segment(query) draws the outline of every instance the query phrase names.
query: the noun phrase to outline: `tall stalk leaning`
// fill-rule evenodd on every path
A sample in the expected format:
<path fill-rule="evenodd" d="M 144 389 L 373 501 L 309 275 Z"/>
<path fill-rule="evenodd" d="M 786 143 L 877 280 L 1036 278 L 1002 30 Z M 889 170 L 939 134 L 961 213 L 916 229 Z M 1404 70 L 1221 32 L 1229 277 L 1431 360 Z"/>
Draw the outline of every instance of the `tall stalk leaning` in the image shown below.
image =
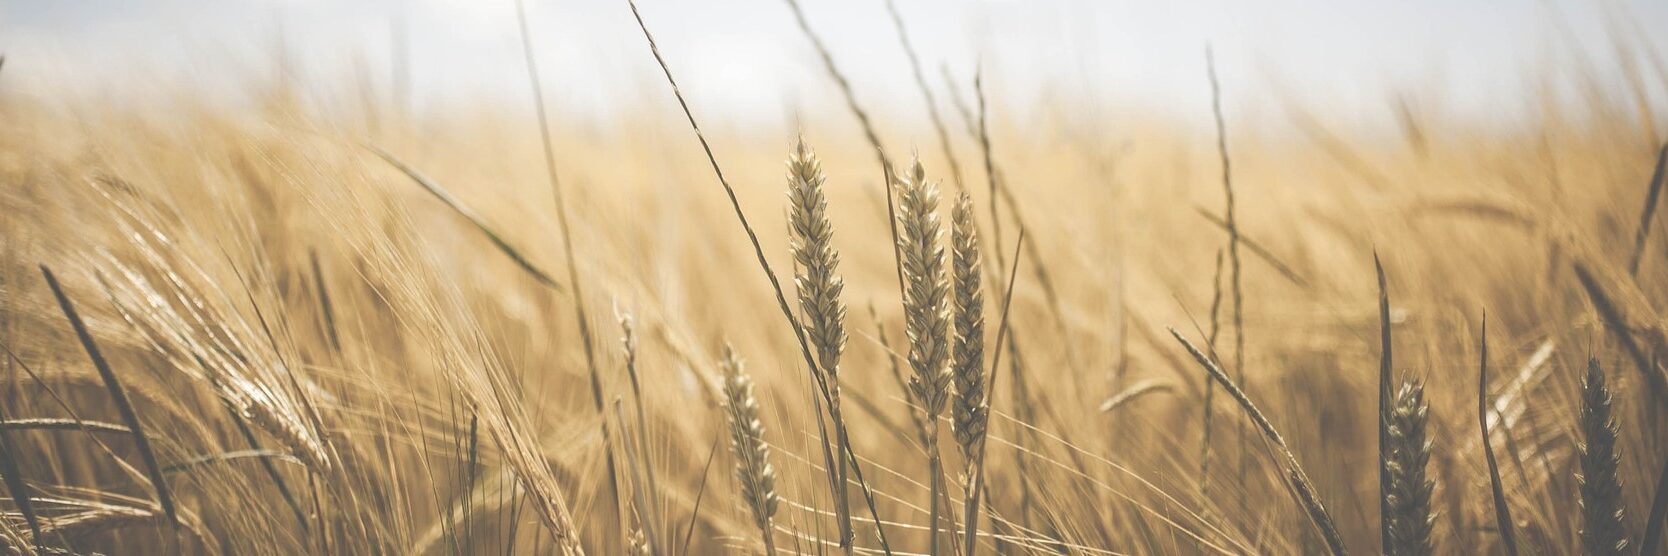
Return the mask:
<path fill-rule="evenodd" d="M 833 227 L 827 213 L 827 200 L 822 187 L 826 179 L 818 158 L 800 136 L 787 161 L 787 175 L 791 250 L 797 262 L 795 284 L 805 332 L 816 351 L 821 372 L 829 391 L 830 414 L 836 430 L 835 439 L 839 454 L 832 494 L 840 527 L 840 546 L 848 553 L 852 551 L 853 534 L 846 488 L 848 475 L 847 459 L 842 456 L 847 448 L 838 377 L 840 360 L 847 340 L 844 328 L 846 308 L 841 298 L 844 282 L 838 272 L 839 255 L 832 245 Z"/>
<path fill-rule="evenodd" d="M 937 183 L 927 181 L 918 158 L 899 178 L 899 242 L 906 285 L 904 302 L 906 331 L 910 344 L 907 359 L 913 372 L 909 385 L 912 396 L 921 407 L 928 423 L 927 447 L 931 479 L 930 524 L 930 554 L 939 554 L 939 495 L 943 491 L 942 460 L 938 447 L 938 422 L 947 402 L 951 377 L 948 366 L 949 352 L 948 277 L 945 270 L 944 251 L 940 241 L 942 233 L 938 211 L 939 194 Z"/>
<path fill-rule="evenodd" d="M 780 311 L 794 333 L 801 353 L 816 382 L 823 399 L 831 401 L 831 395 L 821 373 L 815 371 L 818 367 L 807 340 L 803 327 L 793 312 L 780 283 L 768 262 L 756 233 L 749 223 L 733 189 L 728 182 L 678 85 L 645 22 L 634 0 L 626 0 L 634 19 L 644 36 L 651 53 L 666 79 L 710 165 L 753 249 L 754 255 L 771 286 Z M 862 467 L 847 441 L 844 455 L 848 461 L 852 475 L 863 494 L 870 515 L 875 525 L 876 535 L 882 552 L 888 556 L 892 554 L 876 504 L 874 493 L 864 478 Z M 825 441 L 824 447 L 828 468 L 833 468 L 832 458 Z"/>
<path fill-rule="evenodd" d="M 626 521 L 621 496 L 618 468 L 604 405 L 599 371 L 596 361 L 582 286 L 579 280 L 567 209 L 558 177 L 542 90 L 528 30 L 526 15 L 522 0 L 517 0 L 516 7 L 523 52 L 532 91 L 547 173 L 561 234 L 561 241 L 567 257 L 567 271 L 575 306 L 575 316 L 589 375 L 589 381 L 594 407 L 598 414 L 605 451 L 611 498 L 623 538 L 626 533 Z"/>

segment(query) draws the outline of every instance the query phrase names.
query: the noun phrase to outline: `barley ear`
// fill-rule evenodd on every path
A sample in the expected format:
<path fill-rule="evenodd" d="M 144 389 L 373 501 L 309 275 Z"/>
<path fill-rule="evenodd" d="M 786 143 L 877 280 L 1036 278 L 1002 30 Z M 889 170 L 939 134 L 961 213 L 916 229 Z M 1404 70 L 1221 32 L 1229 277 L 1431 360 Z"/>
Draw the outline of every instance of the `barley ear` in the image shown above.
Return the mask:
<path fill-rule="evenodd" d="M 741 486 L 742 496 L 749 506 L 766 548 L 767 554 L 775 554 L 772 530 L 772 521 L 779 503 L 775 487 L 775 473 L 769 462 L 769 447 L 764 438 L 764 428 L 758 416 L 758 406 L 751 377 L 744 372 L 742 359 L 726 344 L 722 361 L 724 402 L 729 424 L 732 451 L 736 459 L 736 478 Z"/>
<path fill-rule="evenodd" d="M 1583 437 L 1579 446 L 1581 472 L 1578 479 L 1584 523 L 1581 533 L 1583 552 L 1594 555 L 1627 553 L 1630 544 L 1624 523 L 1624 507 L 1618 473 L 1619 457 L 1617 450 L 1617 425 L 1612 415 L 1612 397 L 1597 359 L 1590 359 L 1583 387 L 1580 421 Z"/>
<path fill-rule="evenodd" d="M 1423 383 L 1415 379 L 1402 382 L 1387 415 L 1386 436 L 1387 450 L 1382 467 L 1386 471 L 1385 518 L 1388 553 L 1395 556 L 1432 554 L 1431 534 L 1434 517 L 1430 505 L 1433 483 L 1425 474 L 1432 444 L 1427 434 L 1428 410 Z"/>

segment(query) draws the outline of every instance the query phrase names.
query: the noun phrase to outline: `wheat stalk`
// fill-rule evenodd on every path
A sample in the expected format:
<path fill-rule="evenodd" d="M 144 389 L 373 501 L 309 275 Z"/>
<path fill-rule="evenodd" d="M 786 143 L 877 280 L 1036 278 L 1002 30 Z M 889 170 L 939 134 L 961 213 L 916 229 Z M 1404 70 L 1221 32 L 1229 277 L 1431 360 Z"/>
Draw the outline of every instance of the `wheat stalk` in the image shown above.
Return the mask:
<path fill-rule="evenodd" d="M 772 521 L 778 507 L 779 499 L 775 489 L 775 472 L 769 462 L 769 447 L 764 438 L 764 429 L 758 415 L 758 406 L 754 393 L 753 381 L 743 368 L 743 362 L 733 348 L 726 344 L 721 362 L 724 377 L 723 390 L 733 453 L 736 459 L 736 477 L 741 487 L 741 493 L 754 517 L 754 523 L 759 529 L 767 554 L 776 554 L 772 531 Z"/>
<path fill-rule="evenodd" d="M 637 366 L 638 356 L 638 341 L 633 317 L 629 312 L 616 307 L 616 318 L 621 329 L 621 351 L 630 382 L 637 421 L 634 437 L 636 441 L 636 461 L 642 472 L 647 488 L 644 495 L 645 501 L 639 504 L 638 517 L 642 529 L 649 531 L 649 536 L 643 539 L 644 545 L 650 547 L 658 546 L 660 539 L 652 535 L 656 531 L 654 509 L 658 507 L 656 499 L 661 492 L 650 455 L 648 431 L 648 417 L 644 407 L 642 389 Z M 643 531 L 635 531 L 632 540 L 637 540 Z"/>
<path fill-rule="evenodd" d="M 645 22 L 634 0 L 626 0 L 634 19 L 644 36 L 652 55 L 667 81 L 679 106 L 697 139 L 716 178 L 723 189 L 739 224 L 749 239 L 755 257 L 772 288 L 778 307 L 792 330 L 807 367 L 811 371 L 823 399 L 831 401 L 831 393 L 813 356 L 802 325 L 794 315 L 779 280 L 771 268 L 756 233 L 748 221 L 733 188 L 724 175 L 708 142 Z M 852 473 L 864 495 L 870 515 L 875 522 L 877 536 L 884 553 L 891 553 L 876 505 L 873 490 L 869 487 L 855 454 L 846 442 L 842 456 L 847 459 Z M 832 468 L 833 456 L 829 453 L 824 442 L 825 459 Z M 887 166 L 882 152 L 883 167 Z"/>
<path fill-rule="evenodd" d="M 1385 551 L 1392 556 L 1432 554 L 1430 536 L 1434 518 L 1430 506 L 1433 484 L 1425 472 L 1431 449 L 1431 442 L 1427 435 L 1428 405 L 1425 399 L 1423 382 L 1416 380 L 1403 381 L 1388 412 L 1385 439 L 1388 450 L 1383 456 L 1383 469 L 1385 473 L 1384 518 Z"/>
<path fill-rule="evenodd" d="M 838 272 L 840 257 L 832 245 L 833 227 L 827 213 L 827 200 L 823 190 L 826 177 L 816 155 L 800 136 L 787 160 L 790 245 L 796 264 L 795 284 L 805 332 L 816 352 L 829 394 L 829 411 L 836 428 L 835 440 L 841 454 L 834 469 L 832 495 L 840 531 L 840 545 L 849 550 L 853 539 L 849 503 L 846 497 L 847 476 L 846 438 L 838 377 L 840 360 L 847 341 L 844 325 L 846 308 L 840 297 L 845 284 Z"/>
<path fill-rule="evenodd" d="M 1209 489 L 1209 474 L 1212 452 L 1212 438 L 1216 382 L 1207 380 L 1205 386 L 1205 393 L 1202 405 L 1202 425 L 1198 491 L 1201 500 L 1207 500 Z M 1210 327 L 1206 341 L 1207 349 L 1215 352 L 1220 330 L 1220 311 L 1223 298 L 1222 280 L 1224 273 L 1224 251 L 1219 248 L 1216 253 L 1213 279 L 1212 298 L 1209 311 Z"/>
<path fill-rule="evenodd" d="M 964 505 L 964 526 L 966 556 L 974 556 L 977 548 L 977 536 L 981 494 L 984 488 L 987 444 L 984 440 L 989 431 L 986 427 L 976 443 L 977 449 L 970 463 L 969 481 L 971 485 Z M 1018 266 L 1021 258 L 1021 249 L 1025 240 L 1025 228 L 1020 228 L 1013 255 L 1013 265 L 1009 268 L 1006 286 L 1002 300 L 995 345 L 1002 346 L 1005 339 L 1009 339 L 1009 321 Z M 994 353 L 991 364 L 989 383 L 986 388 L 986 401 L 984 406 L 987 417 L 995 385 L 1002 351 L 999 347 Z M 995 535 L 997 553 L 1005 553 L 1001 538 Z M 993 528 L 995 527 L 994 508 L 989 511 L 993 517 Z M 988 498 L 983 501 L 988 508 L 991 504 Z"/>
<path fill-rule="evenodd" d="M 1617 444 L 1618 428 L 1612 413 L 1612 397 L 1602 370 L 1596 359 L 1589 359 L 1587 373 L 1583 385 L 1580 421 L 1583 439 L 1579 446 L 1581 471 L 1578 480 L 1584 523 L 1581 533 L 1582 544 L 1585 554 L 1627 554 L 1630 543 L 1624 523 L 1624 505 L 1618 473 L 1619 459 Z"/>
<path fill-rule="evenodd" d="M 1213 51 L 1207 46 L 1206 57 L 1216 135 L 1216 143 L 1221 170 L 1225 202 L 1225 221 L 1229 236 L 1228 255 L 1235 343 L 1233 364 L 1238 382 L 1245 382 L 1244 357 L 1245 345 L 1243 319 L 1243 291 L 1240 249 L 1240 234 L 1236 217 L 1235 193 L 1232 178 L 1232 169 L 1227 142 L 1225 120 L 1221 102 L 1221 89 L 1215 66 Z M 1239 473 L 1243 476 L 1246 472 L 1246 429 L 1242 422 L 1238 434 L 1239 454 Z"/>
<path fill-rule="evenodd" d="M 939 141 L 940 148 L 951 171 L 953 183 L 960 189 L 965 189 L 960 168 L 949 135 L 935 98 L 926 81 L 919 56 L 910 39 L 901 16 L 893 0 L 886 0 L 885 6 L 898 36 L 902 48 L 911 67 L 913 77 L 924 98 L 928 111 L 928 115 Z"/>
<path fill-rule="evenodd" d="M 942 234 L 938 210 L 939 195 L 937 183 L 927 181 L 924 170 L 917 157 L 906 172 L 899 176 L 899 242 L 906 285 L 904 304 L 906 332 L 910 344 L 907 359 L 913 371 L 909 384 L 911 394 L 923 409 L 928 427 L 926 448 L 932 480 L 932 496 L 929 508 L 931 553 L 937 554 L 939 509 L 938 495 L 943 490 L 940 476 L 942 464 L 938 448 L 938 421 L 948 400 L 951 375 L 947 365 L 949 356 L 949 320 L 948 311 L 949 279 L 945 271 Z"/>
<path fill-rule="evenodd" d="M 575 320 L 586 364 L 594 409 L 598 415 L 605 451 L 606 465 L 615 512 L 624 527 L 624 508 L 619 467 L 605 409 L 599 367 L 596 360 L 585 297 L 579 275 L 577 258 L 562 185 L 559 180 L 542 88 L 528 26 L 524 2 L 517 0 L 516 9 L 520 40 L 532 95 L 545 163 L 546 174 L 550 187 L 566 261 L 567 278 L 572 289 Z"/>

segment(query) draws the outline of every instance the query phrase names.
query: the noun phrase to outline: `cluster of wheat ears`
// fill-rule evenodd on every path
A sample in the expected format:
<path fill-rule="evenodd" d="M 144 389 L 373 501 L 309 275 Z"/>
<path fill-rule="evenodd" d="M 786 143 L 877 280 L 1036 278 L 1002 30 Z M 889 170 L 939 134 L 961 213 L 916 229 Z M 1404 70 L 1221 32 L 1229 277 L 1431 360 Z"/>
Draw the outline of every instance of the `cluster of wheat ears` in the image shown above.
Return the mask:
<path fill-rule="evenodd" d="M 446 187 L 394 152 L 443 150 L 338 137 L 276 95 L 267 121 L 253 126 L 199 114 L 181 135 L 130 120 L 124 137 L 52 140 L 97 126 L 0 95 L 0 120 L 18 129 L 0 140 L 0 471 L 8 495 L 0 535 L 11 553 L 622 553 L 663 555 L 725 551 L 865 554 L 1486 553 L 1668 554 L 1662 535 L 1668 516 L 1668 333 L 1652 302 L 1668 294 L 1651 238 L 1668 159 L 1643 93 L 1619 104 L 1594 92 L 1586 119 L 1549 115 L 1530 132 L 1451 140 L 1404 109 L 1405 147 L 1359 150 L 1311 119 L 1297 118 L 1335 178 L 1365 185 L 1297 214 L 1284 239 L 1246 234 L 1245 205 L 1272 210 L 1318 193 L 1243 195 L 1245 175 L 1271 170 L 1233 165 L 1222 95 L 1207 51 L 1215 130 L 1210 198 L 1225 201 L 1222 213 L 1197 208 L 1207 225 L 1174 223 L 1175 191 L 1119 197 L 1150 238 L 1109 247 L 1142 255 L 1177 323 L 1188 322 L 1185 279 L 1208 275 L 1208 322 L 1163 337 L 1127 298 L 1121 261 L 1116 295 L 1071 240 L 1105 233 L 1058 192 L 1060 219 L 1035 220 L 1035 197 L 1015 185 L 1074 173 L 1005 174 L 995 151 L 982 79 L 973 77 L 974 104 L 953 97 L 967 133 L 954 138 L 893 3 L 886 6 L 927 107 L 950 188 L 917 156 L 899 162 L 796 0 L 786 3 L 856 121 L 878 166 L 877 222 L 855 223 L 861 211 L 802 134 L 786 155 L 785 235 L 762 237 L 686 99 L 634 2 L 629 7 L 732 214 L 703 221 L 700 204 L 654 192 L 607 198 L 573 185 L 581 144 L 551 133 L 526 13 L 516 6 L 565 275 L 548 272 L 507 209 Z M 1149 163 L 1119 162 L 1138 181 L 1187 180 L 1169 170 L 1190 160 L 1184 146 Z M 1489 323 L 1512 338 L 1505 356 L 1523 360 L 1504 385 L 1491 388 Z M 1217 245 L 1214 275 L 1164 260 L 1198 244 Z M 592 319 L 599 290 L 615 301 L 615 349 Z M 983 184 L 964 178 L 956 143 L 979 151 Z M 455 220 L 469 226 L 443 243 L 423 233 Z M 1107 319 L 1083 292 L 1102 292 L 1118 317 Z M 1112 369 L 1109 391 L 1091 380 L 1093 367 Z M 1473 197 L 1447 194 L 1451 184 L 1479 184 Z M 1082 163 L 1045 152 L 1038 165 Z M 1249 298 L 1267 300 L 1264 314 L 1245 310 Z M 446 176 L 477 162 L 460 154 Z M 791 268 L 771 266 L 782 243 Z M 739 222 L 746 252 L 729 247 Z M 1094 180 L 1108 167 L 1087 156 Z M 704 246 L 667 239 L 688 232 Z"/>

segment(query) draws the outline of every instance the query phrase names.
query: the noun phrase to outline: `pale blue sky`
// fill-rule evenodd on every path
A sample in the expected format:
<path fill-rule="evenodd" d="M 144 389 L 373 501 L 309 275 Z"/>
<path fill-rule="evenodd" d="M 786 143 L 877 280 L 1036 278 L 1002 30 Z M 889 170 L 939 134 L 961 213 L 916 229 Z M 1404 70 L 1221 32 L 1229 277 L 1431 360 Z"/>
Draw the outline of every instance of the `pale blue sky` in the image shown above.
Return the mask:
<path fill-rule="evenodd" d="M 1521 112 L 1538 77 L 1574 78 L 1566 69 L 1573 63 L 1571 39 L 1598 62 L 1594 67 L 1621 92 L 1606 21 L 1614 13 L 1623 28 L 1668 29 L 1668 2 L 1656 0 L 1298 0 L 1165 2 L 1146 0 L 897 0 L 935 86 L 942 89 L 938 67 L 944 63 L 963 81 L 982 60 L 993 95 L 1018 108 L 1046 95 L 1093 101 L 1084 105 L 1198 118 L 1207 105 L 1203 69 L 1203 45 L 1212 42 L 1234 109 L 1251 112 L 1284 91 L 1326 116 L 1373 122 L 1386 115 L 1389 95 L 1407 90 L 1431 95 L 1451 114 L 1500 121 Z M 383 95 L 388 94 L 394 26 L 406 28 L 414 103 L 429 108 L 482 101 L 524 108 L 526 91 L 512 0 L 377 0 L 338 2 L 322 0 L 0 0 L 0 50 L 9 56 L 0 84 L 38 94 L 61 91 L 136 96 L 192 89 L 235 93 L 251 80 L 269 78 L 279 39 L 302 75 L 319 90 L 341 90 L 358 64 Z M 641 0 L 640 7 L 699 110 L 724 114 L 727 121 L 773 126 L 790 120 L 793 109 L 830 110 L 840 106 L 782 0 Z M 623 0 L 527 0 L 549 98 L 573 118 L 605 119 L 665 93 Z M 917 118 L 920 101 L 881 0 L 800 0 L 866 102 L 886 117 Z"/>

